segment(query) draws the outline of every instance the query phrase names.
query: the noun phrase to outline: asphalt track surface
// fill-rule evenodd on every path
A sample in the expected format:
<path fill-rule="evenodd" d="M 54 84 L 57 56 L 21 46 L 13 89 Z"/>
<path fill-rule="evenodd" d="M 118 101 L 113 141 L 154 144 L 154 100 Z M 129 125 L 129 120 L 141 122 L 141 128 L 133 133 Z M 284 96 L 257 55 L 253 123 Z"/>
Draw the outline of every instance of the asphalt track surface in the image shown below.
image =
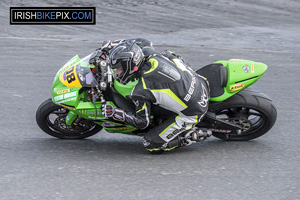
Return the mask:
<path fill-rule="evenodd" d="M 1 27 L 0 40 L 0 78 L 1 82 L 0 93 L 0 126 L 0 199 L 73 199 L 184 199 L 262 199 L 267 200 L 300 199 L 300 155 L 299 116 L 300 106 L 299 81 L 300 69 L 299 65 L 300 43 L 300 2 L 296 0 L 280 0 L 242 1 L 238 0 L 202 1 L 191 0 L 183 2 L 179 1 L 148 0 L 142 1 L 78 1 L 71 3 L 55 0 L 42 2 L 31 0 L 26 2 L 20 1 L 0 1 L 0 23 Z M 273 99 L 278 110 L 278 117 L 275 126 L 265 135 L 255 140 L 246 142 L 226 142 L 215 138 L 161 155 L 150 155 L 143 149 L 140 137 L 102 132 L 85 140 L 61 140 L 52 138 L 41 131 L 35 121 L 35 113 L 38 106 L 51 95 L 51 87 L 54 76 L 58 69 L 74 55 L 85 56 L 97 48 L 102 40 L 141 37 L 151 39 L 158 50 L 170 49 L 180 54 L 197 69 L 216 60 L 235 58 L 242 58 L 266 63 L 269 67 L 266 73 L 253 87 L 265 93 Z M 97 24 L 93 26 L 9 26 L 9 6 L 97 6 Z"/>

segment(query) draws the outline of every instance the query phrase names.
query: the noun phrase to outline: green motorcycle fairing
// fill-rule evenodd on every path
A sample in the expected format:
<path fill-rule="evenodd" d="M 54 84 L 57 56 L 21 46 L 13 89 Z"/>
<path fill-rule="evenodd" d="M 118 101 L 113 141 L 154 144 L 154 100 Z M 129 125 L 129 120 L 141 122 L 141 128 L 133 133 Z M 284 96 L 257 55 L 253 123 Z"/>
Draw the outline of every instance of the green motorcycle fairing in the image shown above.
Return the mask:
<path fill-rule="evenodd" d="M 225 100 L 244 89 L 254 84 L 264 73 L 267 69 L 267 65 L 263 63 L 246 60 L 236 59 L 233 59 L 229 60 L 221 60 L 214 63 L 220 63 L 225 67 L 228 69 L 228 79 L 226 87 L 224 89 L 224 93 L 221 95 L 217 97 L 210 98 L 210 101 L 216 101 L 220 102 Z"/>
<path fill-rule="evenodd" d="M 91 54 L 82 59 L 77 56 L 75 56 L 71 59 L 57 72 L 52 89 L 52 101 L 57 104 L 68 109 L 69 112 L 66 118 L 66 124 L 71 125 L 78 116 L 83 117 L 81 118 L 92 120 L 103 127 L 106 131 L 110 132 L 131 134 L 138 129 L 134 127 L 113 121 L 111 121 L 103 117 L 101 111 L 101 103 L 97 102 L 93 103 L 88 95 L 87 90 L 96 87 L 97 83 L 91 70 L 96 66 L 88 64 Z M 210 98 L 210 101 L 223 101 L 244 89 L 255 83 L 263 74 L 267 70 L 267 66 L 265 64 L 248 60 L 222 60 L 215 62 L 221 64 L 228 69 L 228 81 L 223 94 L 217 97 Z M 114 87 L 120 94 L 126 98 L 130 93 L 138 82 L 137 80 L 124 85 L 114 80 Z M 108 103 L 116 107 L 112 101 L 105 102 Z M 80 89 L 85 88 L 85 91 Z"/>
<path fill-rule="evenodd" d="M 54 80 L 52 90 L 52 100 L 55 104 L 59 105 L 68 109 L 69 111 L 66 117 L 66 124 L 70 126 L 79 115 L 82 118 L 92 120 L 96 123 L 102 126 L 106 131 L 110 132 L 125 133 L 130 134 L 138 128 L 108 120 L 102 116 L 101 107 L 101 103 L 96 100 L 95 105 L 91 100 L 86 90 L 96 87 L 97 83 L 93 75 L 92 70 L 95 66 L 89 64 L 89 60 L 91 55 L 89 55 L 82 59 L 77 56 L 74 57 L 65 64 L 57 73 Z M 110 104 L 116 107 L 113 102 L 107 101 L 106 103 Z M 80 89 L 85 88 L 84 91 Z"/>

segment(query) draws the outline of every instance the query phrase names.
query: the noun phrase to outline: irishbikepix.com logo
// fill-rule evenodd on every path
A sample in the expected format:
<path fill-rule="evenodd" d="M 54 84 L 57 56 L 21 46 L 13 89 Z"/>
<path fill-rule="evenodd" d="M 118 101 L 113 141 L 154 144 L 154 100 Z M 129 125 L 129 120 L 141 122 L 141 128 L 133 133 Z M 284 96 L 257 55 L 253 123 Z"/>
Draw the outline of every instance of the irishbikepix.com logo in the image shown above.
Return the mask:
<path fill-rule="evenodd" d="M 13 25 L 66 25 L 70 24 L 79 25 L 96 25 L 96 7 L 10 7 L 10 24 Z"/>

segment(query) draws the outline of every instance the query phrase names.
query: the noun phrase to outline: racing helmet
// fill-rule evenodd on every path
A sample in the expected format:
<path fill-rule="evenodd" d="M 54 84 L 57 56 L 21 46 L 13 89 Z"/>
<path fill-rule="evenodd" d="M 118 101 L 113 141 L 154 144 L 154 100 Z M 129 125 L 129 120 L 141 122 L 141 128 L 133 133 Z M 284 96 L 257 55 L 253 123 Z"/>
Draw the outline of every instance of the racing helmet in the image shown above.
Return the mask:
<path fill-rule="evenodd" d="M 119 75 L 118 75 L 114 72 L 115 79 L 122 84 L 126 84 L 135 77 L 134 76 L 134 75 L 142 64 L 144 59 L 144 55 L 141 48 L 136 44 L 135 44 L 134 40 L 130 40 L 121 43 L 111 49 L 109 56 L 112 68 L 113 69 L 122 68 L 123 72 Z"/>

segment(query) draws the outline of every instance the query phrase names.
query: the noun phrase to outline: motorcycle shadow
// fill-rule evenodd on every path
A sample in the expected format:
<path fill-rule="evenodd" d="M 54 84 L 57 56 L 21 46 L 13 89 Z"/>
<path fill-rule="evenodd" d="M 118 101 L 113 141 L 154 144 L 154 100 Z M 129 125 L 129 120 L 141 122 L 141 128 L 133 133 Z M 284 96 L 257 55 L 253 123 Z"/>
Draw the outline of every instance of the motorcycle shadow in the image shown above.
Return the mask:
<path fill-rule="evenodd" d="M 38 146 L 40 146 L 42 151 L 46 153 L 55 153 L 61 155 L 65 155 L 69 154 L 86 157 L 97 157 L 122 155 L 123 156 L 152 155 L 143 148 L 142 141 L 141 137 L 134 136 L 112 135 L 110 134 L 108 135 L 92 137 L 87 139 L 77 140 L 64 140 L 52 138 L 43 139 Z M 197 153 L 206 154 L 220 152 L 244 152 L 246 153 L 260 151 L 270 151 L 271 146 L 268 145 L 265 140 L 239 141 L 240 142 L 229 141 L 225 141 L 215 138 L 209 138 L 208 140 L 173 150 L 169 152 L 166 152 L 162 155 L 172 155 L 192 153 Z"/>

